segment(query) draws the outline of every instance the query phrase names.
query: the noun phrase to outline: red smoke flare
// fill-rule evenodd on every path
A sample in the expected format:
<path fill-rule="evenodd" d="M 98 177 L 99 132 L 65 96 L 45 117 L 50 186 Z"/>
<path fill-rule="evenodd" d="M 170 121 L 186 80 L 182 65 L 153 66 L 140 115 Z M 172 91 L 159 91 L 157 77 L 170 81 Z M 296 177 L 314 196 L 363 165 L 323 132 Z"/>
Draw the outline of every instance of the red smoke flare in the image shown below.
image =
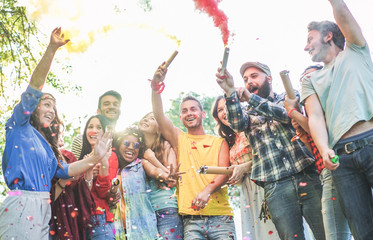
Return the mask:
<path fill-rule="evenodd" d="M 224 44 L 226 46 L 228 42 L 229 34 L 228 26 L 227 22 L 228 18 L 222 10 L 218 9 L 218 2 L 221 0 L 194 0 L 196 7 L 196 9 L 206 12 L 208 15 L 212 17 L 215 25 L 217 27 L 221 30 Z"/>

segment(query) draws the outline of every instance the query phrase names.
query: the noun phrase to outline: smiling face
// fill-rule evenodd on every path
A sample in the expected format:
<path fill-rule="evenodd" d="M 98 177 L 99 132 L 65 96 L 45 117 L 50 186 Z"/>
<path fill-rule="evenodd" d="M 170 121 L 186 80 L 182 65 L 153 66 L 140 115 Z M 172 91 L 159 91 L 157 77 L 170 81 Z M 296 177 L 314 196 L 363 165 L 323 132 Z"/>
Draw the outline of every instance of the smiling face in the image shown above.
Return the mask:
<path fill-rule="evenodd" d="M 267 98 L 270 95 L 271 91 L 271 85 L 272 80 L 271 76 L 267 76 L 264 72 L 259 69 L 255 67 L 250 67 L 245 70 L 245 71 L 243 75 L 243 78 L 246 89 L 251 93 L 253 93 L 263 98 Z"/>
<path fill-rule="evenodd" d="M 140 146 L 138 138 L 132 135 L 126 135 L 122 140 L 121 144 L 119 148 L 119 153 L 126 163 L 128 164 L 136 160 L 139 154 L 139 148 Z"/>
<path fill-rule="evenodd" d="M 311 30 L 308 34 L 307 43 L 303 51 L 307 51 L 310 55 L 312 59 L 313 62 L 325 62 L 327 54 L 328 54 L 328 50 L 331 46 L 325 42 L 319 31 L 315 30 Z"/>
<path fill-rule="evenodd" d="M 224 125 L 229 126 L 229 123 L 226 116 L 226 111 L 225 106 L 226 102 L 225 98 L 221 98 L 218 102 L 217 107 L 217 114 L 218 118 Z"/>
<path fill-rule="evenodd" d="M 157 122 L 154 117 L 153 113 L 150 113 L 141 119 L 138 125 L 139 130 L 144 133 L 153 134 L 157 134 L 158 130 L 159 130 L 159 126 Z"/>
<path fill-rule="evenodd" d="M 48 94 L 44 94 L 41 99 L 38 105 L 36 110 L 40 127 L 45 127 L 43 128 L 49 127 L 51 123 L 55 118 L 56 113 L 55 112 L 55 99 L 51 96 Z"/>
<path fill-rule="evenodd" d="M 87 126 L 86 135 L 88 141 L 91 146 L 93 147 L 97 141 L 97 139 L 103 132 L 102 125 L 100 121 L 97 117 L 93 117 L 89 122 Z"/>
<path fill-rule="evenodd" d="M 97 113 L 102 115 L 104 116 L 111 121 L 115 121 L 118 120 L 120 113 L 120 101 L 115 97 L 111 95 L 107 95 L 103 97 L 102 96 L 100 107 L 97 111 Z"/>
<path fill-rule="evenodd" d="M 201 127 L 202 127 L 202 120 L 206 114 L 204 111 L 202 111 L 197 102 L 193 100 L 187 100 L 181 104 L 181 113 L 180 118 L 184 126 L 188 129 L 195 129 Z"/>

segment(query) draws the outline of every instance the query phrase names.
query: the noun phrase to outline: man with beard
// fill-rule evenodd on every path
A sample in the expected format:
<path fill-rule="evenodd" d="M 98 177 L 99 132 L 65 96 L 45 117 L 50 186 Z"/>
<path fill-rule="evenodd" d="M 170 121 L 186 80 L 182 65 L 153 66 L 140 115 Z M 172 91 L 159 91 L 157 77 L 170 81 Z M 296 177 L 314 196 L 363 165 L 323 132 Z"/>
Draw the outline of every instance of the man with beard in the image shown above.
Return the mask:
<path fill-rule="evenodd" d="M 330 169 L 339 195 L 342 209 L 348 220 L 351 231 L 355 239 L 373 239 L 373 199 L 372 195 L 373 177 L 373 66 L 368 45 L 358 24 L 347 7 L 343 0 L 329 0 L 333 9 L 334 16 L 336 23 L 328 21 L 312 22 L 308 25 L 308 36 L 305 51 L 309 52 L 313 62 L 324 62 L 324 68 L 313 73 L 303 80 L 301 102 L 304 102 L 309 118 L 309 125 L 312 136 L 323 159 L 325 167 Z M 331 161 L 335 154 L 339 155 L 339 162 L 335 163 Z"/>
<path fill-rule="evenodd" d="M 206 114 L 202 107 L 201 103 L 194 97 L 188 96 L 183 99 L 180 105 L 180 119 L 187 130 L 187 133 L 174 126 L 170 119 L 164 114 L 160 88 L 166 75 L 167 70 L 162 64 L 155 73 L 151 84 L 152 90 L 152 98 L 153 112 L 160 129 L 162 135 L 171 145 L 177 154 L 177 159 L 180 166 L 180 171 L 185 173 L 177 185 L 177 195 L 179 214 L 183 216 L 184 228 L 184 239 L 188 240 L 201 239 L 236 239 L 235 232 L 235 227 L 233 219 L 233 212 L 228 201 L 228 193 L 227 188 L 221 188 L 228 180 L 228 175 L 204 174 L 199 174 L 196 172 L 202 165 L 211 166 L 229 167 L 229 148 L 227 142 L 221 138 L 205 134 L 202 121 Z"/>
<path fill-rule="evenodd" d="M 272 91 L 272 76 L 268 66 L 258 62 L 248 62 L 242 65 L 240 71 L 246 87 L 235 89 L 233 79 L 227 70 L 222 75 L 219 71 L 216 75 L 218 84 L 225 92 L 228 120 L 232 128 L 237 132 L 245 131 L 247 137 L 253 150 L 253 166 L 251 178 L 257 184 L 263 187 L 270 217 L 275 225 L 281 239 L 305 239 L 303 224 L 303 217 L 306 219 L 316 239 L 325 239 L 321 210 L 321 199 L 322 189 L 312 156 L 300 141 L 290 141 L 296 132 L 291 125 L 291 121 L 283 105 L 285 94 L 278 94 Z M 244 110 L 241 106 L 240 102 L 246 101 L 249 105 Z"/>

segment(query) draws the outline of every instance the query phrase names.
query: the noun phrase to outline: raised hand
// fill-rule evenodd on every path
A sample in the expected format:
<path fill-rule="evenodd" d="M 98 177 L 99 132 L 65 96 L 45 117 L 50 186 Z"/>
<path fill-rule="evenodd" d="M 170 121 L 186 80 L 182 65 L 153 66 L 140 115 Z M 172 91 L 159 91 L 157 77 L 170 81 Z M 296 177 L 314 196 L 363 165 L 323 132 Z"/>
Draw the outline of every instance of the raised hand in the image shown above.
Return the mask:
<path fill-rule="evenodd" d="M 218 72 L 216 74 L 217 79 L 216 80 L 219 85 L 225 92 L 227 96 L 230 96 L 231 93 L 235 91 L 234 85 L 234 81 L 232 76 L 226 69 L 223 75 L 222 73 L 221 75 L 220 70 L 222 69 L 218 68 Z"/>
<path fill-rule="evenodd" d="M 97 139 L 97 141 L 94 148 L 94 156 L 95 156 L 101 160 L 105 155 L 106 153 L 107 155 L 110 150 L 111 152 L 112 142 L 112 136 L 110 130 L 109 132 L 105 132 L 102 136 L 99 135 Z"/>
<path fill-rule="evenodd" d="M 61 30 L 61 27 L 56 27 L 52 32 L 50 39 L 50 45 L 55 47 L 58 48 L 64 45 L 70 41 L 70 39 L 64 39 L 64 35 Z"/>
<path fill-rule="evenodd" d="M 166 62 L 163 62 L 162 65 L 159 66 L 155 73 L 153 77 L 153 80 L 151 80 L 155 83 L 158 83 L 163 82 L 167 73 L 167 69 L 165 67 Z"/>
<path fill-rule="evenodd" d="M 236 88 L 237 95 L 240 102 L 245 102 L 249 100 L 251 95 L 251 93 L 244 87 L 238 87 L 240 88 Z"/>
<path fill-rule="evenodd" d="M 178 180 L 181 179 L 182 176 L 180 175 L 187 173 L 185 172 L 179 172 L 179 169 L 181 165 L 181 163 L 179 163 L 179 164 L 176 168 L 175 170 L 173 166 L 174 165 L 170 165 L 170 172 L 168 178 L 169 179 L 170 179 L 169 185 L 167 185 L 171 188 L 175 186 L 176 186 Z"/>

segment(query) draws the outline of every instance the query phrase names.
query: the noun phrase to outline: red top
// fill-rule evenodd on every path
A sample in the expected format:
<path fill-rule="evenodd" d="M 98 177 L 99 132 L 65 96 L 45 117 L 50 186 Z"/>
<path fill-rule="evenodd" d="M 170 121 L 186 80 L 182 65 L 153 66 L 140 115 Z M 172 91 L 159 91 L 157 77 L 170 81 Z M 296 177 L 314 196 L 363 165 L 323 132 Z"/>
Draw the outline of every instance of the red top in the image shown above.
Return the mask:
<path fill-rule="evenodd" d="M 59 180 L 55 178 L 53 180 L 53 185 L 51 189 L 51 202 L 52 216 L 50 224 L 50 234 L 53 239 L 85 240 L 86 236 L 85 232 L 89 224 L 93 224 L 90 219 L 95 210 L 95 205 L 94 200 L 84 180 L 83 175 L 77 180 L 66 184 L 65 188 L 55 201 L 55 183 Z M 70 152 L 66 150 L 60 150 L 68 163 L 71 163 L 77 161 L 74 155 Z"/>
<path fill-rule="evenodd" d="M 316 146 L 316 145 L 313 140 L 310 134 L 307 134 L 307 140 L 310 144 L 311 145 L 312 153 L 315 159 L 315 165 L 317 169 L 319 174 L 321 174 L 321 173 L 324 168 L 323 160 L 321 155 Z"/>
<path fill-rule="evenodd" d="M 93 182 L 91 193 L 94 199 L 94 201 L 96 205 L 96 213 L 97 215 L 101 215 L 103 214 L 102 209 L 105 209 L 106 215 L 106 221 L 109 222 L 114 222 L 114 216 L 109 210 L 109 205 L 107 200 L 107 196 L 109 189 L 110 191 L 111 183 L 112 179 L 117 177 L 118 165 L 118 160 L 116 155 L 113 151 L 111 155 L 109 158 L 109 172 L 108 176 L 104 176 L 98 175 L 96 179 Z"/>

